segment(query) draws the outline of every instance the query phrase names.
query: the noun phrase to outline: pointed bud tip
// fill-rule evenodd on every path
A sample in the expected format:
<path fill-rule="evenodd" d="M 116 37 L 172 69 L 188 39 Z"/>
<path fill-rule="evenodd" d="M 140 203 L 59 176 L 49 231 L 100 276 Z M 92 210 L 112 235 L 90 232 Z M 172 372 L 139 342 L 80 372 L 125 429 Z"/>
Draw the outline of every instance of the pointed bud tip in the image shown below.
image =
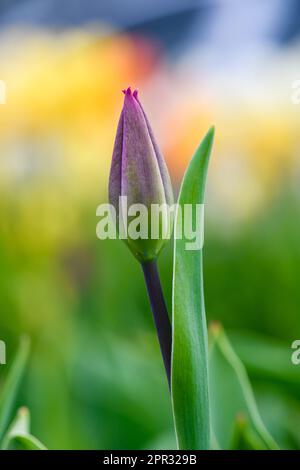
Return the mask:
<path fill-rule="evenodd" d="M 131 96 L 131 95 L 135 98 L 137 99 L 138 97 L 138 89 L 136 89 L 132 92 L 130 85 L 126 90 L 126 88 L 122 90 L 123 94 L 126 96 Z"/>
<path fill-rule="evenodd" d="M 130 85 L 127 89 L 123 89 L 122 91 L 126 97 L 126 95 L 129 96 L 130 96 L 132 92 L 131 93 L 131 89 Z"/>

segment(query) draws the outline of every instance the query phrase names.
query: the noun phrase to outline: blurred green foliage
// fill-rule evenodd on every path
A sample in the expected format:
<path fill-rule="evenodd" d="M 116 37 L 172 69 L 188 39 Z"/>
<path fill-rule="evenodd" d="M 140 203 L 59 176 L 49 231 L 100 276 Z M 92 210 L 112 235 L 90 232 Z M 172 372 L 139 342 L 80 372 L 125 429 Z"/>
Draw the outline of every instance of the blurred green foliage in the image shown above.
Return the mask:
<path fill-rule="evenodd" d="M 96 239 L 94 207 L 85 207 L 80 210 L 81 233 L 77 241 L 65 242 L 55 249 L 41 251 L 33 243 L 29 248 L 23 242 L 21 233 L 17 242 L 14 230 L 9 238 L 3 230 L 0 235 L 1 277 L 0 288 L 1 336 L 7 343 L 7 358 L 10 363 L 21 334 L 28 333 L 32 342 L 31 356 L 18 404 L 30 407 L 32 418 L 32 431 L 49 449 L 108 449 L 171 448 L 175 446 L 170 399 L 140 268 L 121 241 L 101 241 Z M 300 433 L 297 425 L 300 415 L 299 367 L 290 364 L 291 344 L 299 332 L 300 322 L 298 311 L 300 300 L 298 277 L 300 252 L 299 243 L 298 202 L 290 197 L 283 198 L 238 232 L 225 236 L 210 223 L 207 228 L 204 262 L 207 316 L 209 320 L 219 320 L 230 332 L 230 337 L 250 376 L 260 412 L 269 430 L 283 448 L 300 448 Z M 160 257 L 159 264 L 166 296 L 170 308 L 171 292 L 172 247 L 170 243 Z M 6 366 L 0 366 L 1 382 L 5 379 Z M 11 212 L 9 222 L 17 225 L 15 214 Z"/>

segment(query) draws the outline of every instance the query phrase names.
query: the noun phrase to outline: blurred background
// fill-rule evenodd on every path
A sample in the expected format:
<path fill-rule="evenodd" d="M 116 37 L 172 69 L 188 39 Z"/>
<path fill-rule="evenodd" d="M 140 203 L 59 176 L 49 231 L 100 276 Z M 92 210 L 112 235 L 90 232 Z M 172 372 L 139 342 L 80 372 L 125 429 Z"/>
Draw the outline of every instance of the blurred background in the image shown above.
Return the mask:
<path fill-rule="evenodd" d="M 204 264 L 207 319 L 221 321 L 249 372 L 262 417 L 283 448 L 300 448 L 300 367 L 291 365 L 291 342 L 300 337 L 300 253 L 299 126 L 300 106 L 292 102 L 293 82 L 300 78 L 300 4 L 295 0 L 174 0 L 116 1 L 2 0 L 0 7 L 0 79 L 6 82 L 6 104 L 0 105 L 0 338 L 7 342 L 7 359 L 10 364 L 22 333 L 30 335 L 32 342 L 31 357 L 19 402 L 31 408 L 33 432 L 51 449 L 117 449 L 172 448 L 175 444 L 168 391 L 140 267 L 121 241 L 101 241 L 96 238 L 96 207 L 107 200 L 107 184 L 115 131 L 123 100 L 121 89 L 130 85 L 137 88 L 168 164 L 176 192 L 193 151 L 210 125 L 216 125 L 216 140 L 208 176 Z M 161 254 L 159 264 L 168 305 L 171 299 L 172 243 Z M 4 379 L 8 365 L 0 367 L 0 382 Z"/>

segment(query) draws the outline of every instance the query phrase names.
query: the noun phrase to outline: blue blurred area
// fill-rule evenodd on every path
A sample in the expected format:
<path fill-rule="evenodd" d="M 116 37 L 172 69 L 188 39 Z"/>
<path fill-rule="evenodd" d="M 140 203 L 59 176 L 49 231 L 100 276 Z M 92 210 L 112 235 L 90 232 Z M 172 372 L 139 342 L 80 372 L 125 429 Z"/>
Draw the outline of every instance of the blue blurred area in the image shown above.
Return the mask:
<path fill-rule="evenodd" d="M 117 0 L 104 1 L 90 0 L 86 1 L 78 0 L 67 0 L 63 2 L 59 0 L 3 0 L 0 6 L 0 21 L 3 26 L 20 24 L 41 26 L 55 28 L 82 26 L 89 24 L 108 24 L 120 30 L 127 30 L 140 32 L 159 39 L 165 46 L 172 47 L 193 37 L 199 40 L 211 35 L 220 42 L 220 47 L 242 44 L 247 40 L 256 40 L 263 37 L 279 43 L 286 43 L 293 40 L 300 35 L 300 3 L 296 0 L 249 0 L 242 2 L 238 0 L 166 0 L 149 0 L 141 2 L 137 0 L 125 0 L 121 2 Z M 234 38 L 234 42 L 230 42 L 230 38 Z"/>

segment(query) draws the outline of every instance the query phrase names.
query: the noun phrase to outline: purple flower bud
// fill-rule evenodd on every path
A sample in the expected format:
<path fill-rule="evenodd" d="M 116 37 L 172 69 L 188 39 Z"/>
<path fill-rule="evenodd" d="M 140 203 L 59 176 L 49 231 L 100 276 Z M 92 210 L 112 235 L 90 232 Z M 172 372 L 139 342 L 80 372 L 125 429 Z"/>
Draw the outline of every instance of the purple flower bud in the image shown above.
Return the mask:
<path fill-rule="evenodd" d="M 155 239 L 151 237 L 151 225 L 153 228 L 154 220 L 151 216 L 151 205 L 162 205 L 173 206 L 173 194 L 169 175 L 165 162 L 154 138 L 151 127 L 139 100 L 137 89 L 132 94 L 130 86 L 127 90 L 122 90 L 125 96 L 124 103 L 117 130 L 111 165 L 109 184 L 109 200 L 116 210 L 118 228 L 120 233 L 120 214 L 125 226 L 126 235 L 125 240 L 131 250 L 138 259 L 143 262 L 156 258 L 168 237 L 159 237 Z M 134 204 L 144 205 L 148 211 L 148 217 L 142 221 L 148 226 L 141 228 L 141 238 L 132 237 L 127 229 L 133 218 L 132 214 L 128 217 L 129 213 L 125 214 L 120 200 L 121 196 L 127 196 L 127 210 Z M 162 215 L 163 219 L 159 223 L 166 226 L 170 224 L 170 213 L 167 211 Z"/>

